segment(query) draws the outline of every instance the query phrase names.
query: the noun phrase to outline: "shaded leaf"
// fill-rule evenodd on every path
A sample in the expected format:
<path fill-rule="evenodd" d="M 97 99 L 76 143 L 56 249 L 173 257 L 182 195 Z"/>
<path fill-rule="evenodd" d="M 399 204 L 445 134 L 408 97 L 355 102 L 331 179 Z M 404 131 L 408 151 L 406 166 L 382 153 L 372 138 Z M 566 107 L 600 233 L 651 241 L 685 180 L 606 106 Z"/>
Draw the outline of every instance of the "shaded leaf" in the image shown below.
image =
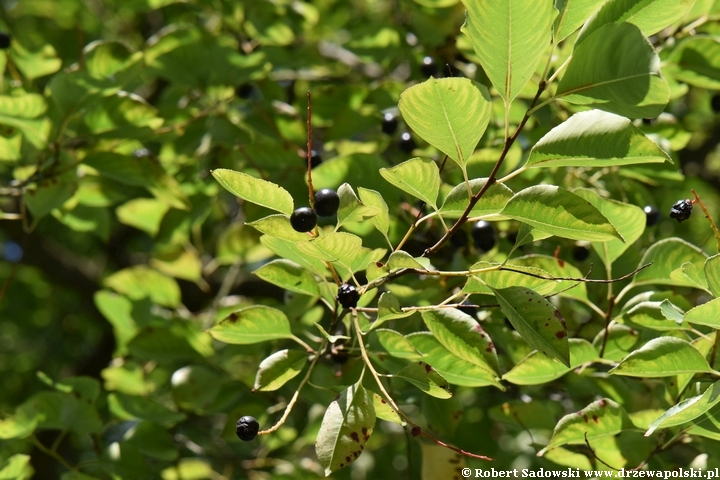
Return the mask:
<path fill-rule="evenodd" d="M 378 212 L 371 219 L 371 221 L 376 228 L 387 238 L 390 225 L 389 209 L 384 199 L 380 193 L 376 191 L 361 187 L 358 187 L 358 193 L 361 200 L 365 205 L 376 208 Z"/>
<path fill-rule="evenodd" d="M 339 188 L 337 192 L 340 200 L 339 208 L 337 213 L 338 223 L 338 227 L 349 222 L 357 222 L 372 218 L 380 212 L 374 207 L 362 205 L 349 184 L 343 183 Z"/>
<path fill-rule="evenodd" d="M 530 345 L 544 354 L 559 361 L 569 369 L 570 364 L 567 328 L 563 317 L 555 307 L 538 293 L 523 287 L 509 287 L 501 289 L 492 289 L 503 312 L 516 330 Z"/>
<path fill-rule="evenodd" d="M 416 361 L 407 365 L 393 376 L 407 381 L 433 397 L 445 399 L 452 397 L 452 393 L 448 383 L 444 378 L 427 363 L 420 361 Z"/>
<path fill-rule="evenodd" d="M 403 358 L 411 360 L 418 360 L 423 357 L 403 335 L 396 331 L 388 329 L 377 329 L 375 332 L 380 345 L 392 356 L 396 358 Z"/>
<path fill-rule="evenodd" d="M 422 456 L 421 473 L 421 480 L 434 480 L 442 478 L 447 478 L 448 472 L 462 471 L 466 467 L 467 463 L 466 457 L 457 452 L 438 445 L 424 442 L 420 443 Z"/>
<path fill-rule="evenodd" d="M 180 288 L 175 280 L 155 270 L 145 266 L 139 265 L 121 270 L 106 278 L 103 283 L 106 287 L 111 288 L 133 300 L 137 300 L 148 297 L 155 303 L 165 306 L 174 307 L 180 304 L 181 296 Z"/>
<path fill-rule="evenodd" d="M 704 414 L 720 402 L 720 381 L 714 383 L 701 395 L 695 396 L 684 400 L 669 409 L 658 418 L 650 424 L 645 436 L 650 436 L 657 428 L 666 428 L 684 424 L 691 421 Z"/>
<path fill-rule="evenodd" d="M 707 259 L 704 265 L 704 271 L 709 289 L 715 297 L 720 297 L 720 253 Z"/>
<path fill-rule="evenodd" d="M 313 296 L 319 296 L 318 282 L 311 272 L 297 264 L 291 261 L 283 259 L 276 259 L 264 265 L 252 273 L 264 280 L 287 290 L 302 294 Z"/>
<path fill-rule="evenodd" d="M 598 354 L 594 347 L 586 340 L 582 339 L 570 339 L 569 342 L 570 367 L 567 367 L 542 354 L 536 350 L 522 360 L 503 376 L 503 379 L 518 385 L 535 385 L 549 382 L 561 377 L 573 369 L 598 358 Z"/>
<path fill-rule="evenodd" d="M 476 204 L 470 212 L 468 216 L 473 217 L 500 212 L 513 195 L 512 190 L 503 184 L 493 184 Z M 452 218 L 459 218 L 462 214 L 469 203 L 469 196 L 467 186 L 464 182 L 453 188 L 445 198 L 440 211 L 443 217 Z M 487 179 L 483 178 L 473 179 L 469 181 L 472 192 L 475 195 L 485 184 Z"/>
<path fill-rule="evenodd" d="M 306 233 L 300 233 L 293 228 L 287 215 L 279 214 L 275 214 L 247 223 L 247 225 L 251 226 L 263 234 L 284 239 L 293 242 L 307 240 L 311 237 Z"/>
<path fill-rule="evenodd" d="M 373 405 L 375 412 L 377 418 L 395 423 L 403 426 L 407 424 L 398 414 L 381 396 L 374 392 L 371 392 L 373 401 Z"/>
<path fill-rule="evenodd" d="M 675 79 L 701 88 L 714 89 L 720 89 L 720 39 L 713 36 L 692 36 L 679 43 L 672 51 L 667 60 L 667 65 L 664 69 L 667 75 L 671 76 Z"/>
<path fill-rule="evenodd" d="M 362 239 L 358 236 L 343 232 L 335 232 L 324 234 L 317 238 L 308 241 L 296 243 L 297 247 L 299 251 L 321 260 L 331 262 L 338 261 L 348 267 L 352 265 L 362 250 Z"/>
<path fill-rule="evenodd" d="M 660 74 L 660 61 L 652 46 L 636 26 L 628 23 L 614 24 L 602 25 L 576 47 L 556 92 L 556 96 L 574 104 L 590 106 L 632 118 L 654 118 L 662 112 L 669 99 L 669 87 Z M 611 69 L 606 67 L 613 64 Z"/>
<path fill-rule="evenodd" d="M 644 254 L 639 266 L 652 263 L 650 267 L 644 269 L 635 274 L 633 281 L 633 285 L 659 284 L 695 287 L 692 281 L 679 278 L 672 278 L 671 275 L 674 270 L 680 268 L 684 263 L 688 262 L 694 265 L 701 271 L 707 258 L 704 252 L 693 245 L 679 238 L 669 238 L 655 242 Z"/>

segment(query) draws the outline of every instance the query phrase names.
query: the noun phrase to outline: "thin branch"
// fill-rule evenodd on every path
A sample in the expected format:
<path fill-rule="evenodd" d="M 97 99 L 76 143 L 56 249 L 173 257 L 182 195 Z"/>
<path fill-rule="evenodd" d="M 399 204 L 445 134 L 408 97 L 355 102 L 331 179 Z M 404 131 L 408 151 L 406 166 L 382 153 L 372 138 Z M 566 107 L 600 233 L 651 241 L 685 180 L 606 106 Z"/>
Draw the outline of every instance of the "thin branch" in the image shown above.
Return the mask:
<path fill-rule="evenodd" d="M 568 281 L 573 281 L 589 283 L 602 283 L 604 284 L 622 281 L 633 276 L 638 272 L 652 265 L 653 261 L 644 265 L 627 274 L 617 278 L 605 280 L 597 279 L 580 278 L 570 277 L 548 277 L 527 272 L 512 269 L 505 267 L 500 267 L 500 270 L 510 271 L 521 274 L 541 279 L 549 280 Z"/>
<path fill-rule="evenodd" d="M 694 189 L 690 189 L 696 200 L 692 203 L 698 203 L 703 211 L 710 224 L 713 231 L 716 239 L 718 252 L 720 253 L 720 232 L 717 227 L 712 217 L 704 204 L 700 198 L 697 194 Z"/>
<path fill-rule="evenodd" d="M 620 471 L 621 470 L 610 465 L 597 456 L 597 455 L 592 447 L 589 442 L 587 436 L 587 432 L 585 432 L 584 437 L 585 443 L 586 445 L 590 450 L 594 458 L 601 463 L 611 469 L 616 471 Z"/>
<path fill-rule="evenodd" d="M 421 435 L 429 439 L 440 446 L 447 448 L 456 452 L 462 455 L 483 460 L 489 461 L 493 461 L 493 459 L 489 457 L 483 455 L 475 454 L 453 446 L 446 443 L 430 435 L 423 430 L 419 427 L 415 427 L 420 429 L 419 433 L 412 432 L 414 436 Z"/>
<path fill-rule="evenodd" d="M 71 471 L 75 472 L 79 471 L 77 467 L 72 465 L 63 457 L 53 450 L 49 449 L 39 441 L 39 440 L 35 435 L 31 435 L 30 438 L 34 446 L 39 450 L 47 455 L 51 457 Z"/>
<path fill-rule="evenodd" d="M 314 208 L 315 195 L 312 180 L 312 131 L 311 122 L 312 114 L 311 93 L 308 89 L 307 96 L 307 150 L 306 154 L 307 160 L 307 174 L 310 206 Z"/>

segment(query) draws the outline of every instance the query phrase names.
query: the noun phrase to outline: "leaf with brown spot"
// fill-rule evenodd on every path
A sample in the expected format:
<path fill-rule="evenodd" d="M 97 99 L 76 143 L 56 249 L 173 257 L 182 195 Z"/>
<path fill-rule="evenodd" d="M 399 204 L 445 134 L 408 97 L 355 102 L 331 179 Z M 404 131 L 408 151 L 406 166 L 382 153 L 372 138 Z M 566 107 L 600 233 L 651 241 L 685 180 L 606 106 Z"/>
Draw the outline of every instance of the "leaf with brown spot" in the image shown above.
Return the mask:
<path fill-rule="evenodd" d="M 411 383 L 430 395 L 439 398 L 449 398 L 453 395 L 446 379 L 425 362 L 417 361 L 409 364 L 400 370 L 394 377 L 403 379 Z"/>
<path fill-rule="evenodd" d="M 372 392 L 365 390 L 359 382 L 343 391 L 327 408 L 317 437 L 315 446 L 318 459 L 324 468 L 326 476 L 346 466 L 359 456 L 373 431 L 376 420 Z"/>

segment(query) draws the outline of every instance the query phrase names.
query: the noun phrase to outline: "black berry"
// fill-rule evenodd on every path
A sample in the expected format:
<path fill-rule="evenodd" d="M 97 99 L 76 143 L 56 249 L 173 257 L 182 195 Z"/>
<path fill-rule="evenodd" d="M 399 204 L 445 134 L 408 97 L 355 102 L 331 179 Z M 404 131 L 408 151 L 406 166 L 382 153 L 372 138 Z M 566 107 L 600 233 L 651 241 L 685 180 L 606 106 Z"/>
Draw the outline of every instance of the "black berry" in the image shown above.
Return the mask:
<path fill-rule="evenodd" d="M 670 217 L 675 219 L 679 222 L 689 219 L 692 213 L 693 205 L 691 201 L 687 199 L 677 201 L 672 207 L 670 213 Z"/>
<path fill-rule="evenodd" d="M 315 193 L 315 200 L 314 209 L 316 214 L 321 217 L 329 217 L 335 215 L 338 210 L 340 202 L 339 196 L 334 190 L 325 188 Z"/>
<path fill-rule="evenodd" d="M 245 441 L 249 441 L 253 440 L 256 436 L 259 430 L 259 423 L 254 417 L 250 416 L 243 416 L 237 421 L 236 428 L 236 434 L 241 440 Z"/>
<path fill-rule="evenodd" d="M 236 88 L 236 95 L 240 98 L 247 99 L 251 97 L 254 88 L 252 84 L 248 83 L 244 83 Z"/>
<path fill-rule="evenodd" d="M 311 167 L 314 168 L 321 164 L 322 162 L 322 158 L 319 153 L 318 154 L 315 150 L 311 150 Z"/>
<path fill-rule="evenodd" d="M 576 245 L 573 249 L 572 255 L 575 261 L 581 262 L 586 261 L 590 254 L 590 250 L 586 246 L 580 245 Z"/>
<path fill-rule="evenodd" d="M 661 215 L 658 209 L 653 206 L 649 205 L 644 207 L 644 211 L 646 215 L 646 226 L 651 226 L 655 225 L 660 221 Z"/>
<path fill-rule="evenodd" d="M 711 106 L 714 112 L 716 113 L 720 113 L 720 94 L 715 94 L 711 99 Z"/>
<path fill-rule="evenodd" d="M 427 56 L 423 58 L 420 66 L 420 70 L 422 74 L 426 77 L 434 76 L 437 72 L 437 65 L 431 57 Z"/>
<path fill-rule="evenodd" d="M 383 115 L 382 128 L 382 132 L 386 134 L 391 135 L 397 130 L 398 124 L 398 119 L 394 114 L 390 113 L 386 113 Z"/>
<path fill-rule="evenodd" d="M 317 224 L 317 216 L 311 208 L 307 207 L 302 207 L 295 210 L 290 217 L 290 222 L 294 230 L 301 232 L 310 232 Z"/>
<path fill-rule="evenodd" d="M 357 303 L 360 297 L 360 296 L 355 287 L 349 284 L 345 283 L 338 288 L 338 293 L 336 298 L 343 308 L 353 308 L 357 307 Z"/>
<path fill-rule="evenodd" d="M 481 220 L 476 223 L 473 228 L 471 233 L 476 247 L 485 253 L 490 250 L 495 246 L 496 238 L 495 230 L 491 223 Z"/>
<path fill-rule="evenodd" d="M 642 121 L 643 124 L 648 126 L 652 125 L 656 123 L 657 118 L 643 118 Z"/>
<path fill-rule="evenodd" d="M 409 132 L 402 133 L 398 142 L 398 147 L 404 152 L 409 154 L 416 148 L 416 144 L 412 136 Z"/>
<path fill-rule="evenodd" d="M 0 49 L 5 49 L 9 48 L 11 42 L 11 38 L 12 38 L 10 34 L 2 32 L 0 32 Z"/>

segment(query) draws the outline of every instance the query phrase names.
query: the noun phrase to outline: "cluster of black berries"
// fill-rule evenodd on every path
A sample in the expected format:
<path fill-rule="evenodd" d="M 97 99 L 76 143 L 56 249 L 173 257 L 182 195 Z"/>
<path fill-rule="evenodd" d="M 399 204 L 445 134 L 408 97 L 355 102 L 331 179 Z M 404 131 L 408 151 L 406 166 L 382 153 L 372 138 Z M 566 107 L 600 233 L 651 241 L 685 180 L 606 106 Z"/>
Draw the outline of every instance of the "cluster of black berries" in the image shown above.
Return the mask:
<path fill-rule="evenodd" d="M 383 118 L 381 126 L 382 132 L 388 135 L 392 135 L 396 132 L 399 125 L 398 117 L 393 112 L 387 112 L 383 114 Z M 409 132 L 405 131 L 400 136 L 397 143 L 399 149 L 404 152 L 410 154 L 416 147 L 416 143 L 412 136 Z"/>
<path fill-rule="evenodd" d="M 340 200 L 338 195 L 334 190 L 325 188 L 318 191 L 315 195 L 314 210 L 309 207 L 301 207 L 296 209 L 291 215 L 290 220 L 293 229 L 299 232 L 310 232 L 317 224 L 317 216 L 324 217 L 329 217 L 335 215 L 339 208 Z"/>

